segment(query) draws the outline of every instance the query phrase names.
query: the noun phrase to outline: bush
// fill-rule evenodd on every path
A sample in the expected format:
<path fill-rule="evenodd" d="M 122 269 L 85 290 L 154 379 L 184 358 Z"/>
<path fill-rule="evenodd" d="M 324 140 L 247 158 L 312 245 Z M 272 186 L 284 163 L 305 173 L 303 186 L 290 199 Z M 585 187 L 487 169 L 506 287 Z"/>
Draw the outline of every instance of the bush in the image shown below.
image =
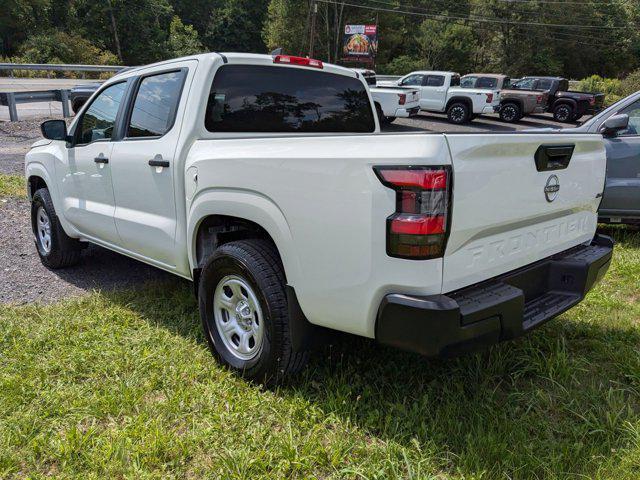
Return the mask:
<path fill-rule="evenodd" d="M 636 70 L 631 73 L 625 78 L 621 82 L 620 94 L 623 96 L 627 96 L 632 94 L 640 90 L 640 70 Z"/>
<path fill-rule="evenodd" d="M 100 49 L 84 38 L 58 31 L 53 31 L 37 35 L 31 36 L 20 46 L 19 56 L 12 60 L 16 63 L 53 63 L 76 64 L 115 65 L 119 63 L 117 57 L 111 52 Z M 39 73 L 46 74 L 44 71 Z"/>
<path fill-rule="evenodd" d="M 621 99 L 624 96 L 621 92 L 621 81 L 617 79 L 604 78 L 598 75 L 593 75 L 579 81 L 578 89 L 582 91 L 597 93 L 605 93 L 605 105 L 610 105 Z"/>
<path fill-rule="evenodd" d="M 391 75 L 404 75 L 410 72 L 426 68 L 425 61 L 408 55 L 402 55 L 395 58 L 380 68 L 380 73 Z"/>

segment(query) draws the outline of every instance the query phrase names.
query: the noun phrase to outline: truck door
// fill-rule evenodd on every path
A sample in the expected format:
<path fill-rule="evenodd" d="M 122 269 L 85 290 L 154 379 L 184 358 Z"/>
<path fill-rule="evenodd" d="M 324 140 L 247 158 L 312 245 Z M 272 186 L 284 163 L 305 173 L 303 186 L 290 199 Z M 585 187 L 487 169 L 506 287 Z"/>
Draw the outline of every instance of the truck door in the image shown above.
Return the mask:
<path fill-rule="evenodd" d="M 425 110 L 438 111 L 444 111 L 447 91 L 445 84 L 445 75 L 440 75 L 430 74 L 424 76 L 421 91 L 421 100 L 420 107 Z"/>
<path fill-rule="evenodd" d="M 76 123 L 73 131 L 74 145 L 66 151 L 66 155 L 56 167 L 56 174 L 62 195 L 62 207 L 65 218 L 85 236 L 101 240 L 107 243 L 117 244 L 119 240 L 113 218 L 115 206 L 112 184 L 111 158 L 113 145 L 112 138 L 118 117 L 121 113 L 123 100 L 128 83 L 124 81 L 109 86 L 101 91 L 82 114 Z"/>
<path fill-rule="evenodd" d="M 640 99 L 617 113 L 626 113 L 629 117 L 629 124 L 627 129 L 618 133 L 616 137 L 604 139 L 607 152 L 607 172 L 605 192 L 600 208 L 600 217 L 610 217 L 615 218 L 636 217 L 640 216 Z"/>
<path fill-rule="evenodd" d="M 114 143 L 112 171 L 115 200 L 115 223 L 124 249 L 161 263 L 170 268 L 176 265 L 176 257 L 174 245 L 176 230 L 176 209 L 174 191 L 174 182 L 176 175 L 176 154 L 181 122 L 177 119 L 184 108 L 183 88 L 191 70 L 195 70 L 196 61 L 175 63 L 170 69 L 152 70 L 137 77 L 134 82 L 129 108 L 123 123 L 124 132 L 121 140 Z"/>
<path fill-rule="evenodd" d="M 425 75 L 421 74 L 410 74 L 399 81 L 398 86 L 409 87 L 416 87 L 420 89 L 420 108 L 424 108 L 421 106 L 423 105 L 422 101 L 424 93 L 422 91 L 422 86 Z"/>

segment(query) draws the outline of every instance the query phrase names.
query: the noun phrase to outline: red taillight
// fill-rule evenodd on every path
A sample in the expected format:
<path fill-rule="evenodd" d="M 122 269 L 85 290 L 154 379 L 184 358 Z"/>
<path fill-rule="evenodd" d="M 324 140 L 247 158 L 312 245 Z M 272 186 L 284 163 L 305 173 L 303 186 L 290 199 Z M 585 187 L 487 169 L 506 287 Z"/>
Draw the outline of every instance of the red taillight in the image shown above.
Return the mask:
<path fill-rule="evenodd" d="M 486 96 L 486 103 L 492 103 L 494 95 L 493 93 L 487 93 Z"/>
<path fill-rule="evenodd" d="M 274 63 L 313 67 L 322 69 L 323 65 L 322 61 L 308 58 L 304 57 L 300 57 L 285 55 L 277 55 L 272 58 Z"/>
<path fill-rule="evenodd" d="M 542 103 L 543 99 L 543 95 L 537 95 L 536 100 L 538 104 Z"/>
<path fill-rule="evenodd" d="M 373 168 L 384 185 L 396 191 L 396 212 L 387 219 L 387 254 L 394 257 L 413 259 L 425 259 L 441 257 L 444 253 L 447 235 L 449 211 L 449 202 L 451 187 L 451 168 L 446 166 L 431 167 L 395 166 Z"/>
<path fill-rule="evenodd" d="M 406 94 L 398 94 L 399 99 L 398 103 L 400 104 L 398 105 L 405 105 L 406 99 Z"/>

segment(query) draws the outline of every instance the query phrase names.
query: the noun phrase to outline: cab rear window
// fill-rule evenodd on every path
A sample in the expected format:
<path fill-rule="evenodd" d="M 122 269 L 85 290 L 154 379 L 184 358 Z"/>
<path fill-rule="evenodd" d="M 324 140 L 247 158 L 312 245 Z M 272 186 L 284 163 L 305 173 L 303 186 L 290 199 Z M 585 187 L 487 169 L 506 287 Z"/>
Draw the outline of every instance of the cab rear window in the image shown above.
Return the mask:
<path fill-rule="evenodd" d="M 219 68 L 213 80 L 206 109 L 205 128 L 212 132 L 358 132 L 373 132 L 375 128 L 373 113 L 365 86 L 358 79 L 321 71 L 287 67 L 256 65 L 225 65 Z"/>

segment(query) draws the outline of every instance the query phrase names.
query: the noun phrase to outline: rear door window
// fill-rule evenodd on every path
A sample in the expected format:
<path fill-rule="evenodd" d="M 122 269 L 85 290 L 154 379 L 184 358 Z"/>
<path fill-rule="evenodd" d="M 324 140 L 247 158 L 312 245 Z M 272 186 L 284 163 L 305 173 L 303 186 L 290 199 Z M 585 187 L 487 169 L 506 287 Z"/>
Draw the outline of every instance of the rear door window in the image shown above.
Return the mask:
<path fill-rule="evenodd" d="M 544 90 L 548 90 L 550 89 L 552 84 L 552 80 L 548 79 L 541 79 L 538 81 L 537 88 L 537 89 Z"/>
<path fill-rule="evenodd" d="M 463 88 L 474 88 L 478 79 L 479 78 L 475 77 L 471 76 L 472 77 L 464 77 L 461 79 L 460 86 Z"/>
<path fill-rule="evenodd" d="M 421 86 L 423 83 L 424 75 L 420 74 L 413 74 L 408 76 L 403 80 L 401 81 L 400 85 L 407 86 Z"/>
<path fill-rule="evenodd" d="M 489 89 L 495 89 L 497 86 L 497 79 L 492 77 L 479 77 L 476 83 L 476 88 Z"/>
<path fill-rule="evenodd" d="M 205 128 L 212 132 L 346 132 L 373 132 L 375 128 L 373 113 L 366 89 L 362 82 L 356 78 L 309 69 L 255 65 L 224 65 L 218 70 L 213 80 L 206 109 Z"/>
<path fill-rule="evenodd" d="M 127 137 L 158 137 L 164 135 L 173 125 L 185 75 L 185 71 L 173 71 L 144 77 L 141 81 L 135 99 L 127 132 Z"/>
<path fill-rule="evenodd" d="M 440 75 L 428 75 L 426 79 L 425 86 L 434 87 L 438 87 L 443 86 L 445 81 L 445 77 Z"/>

